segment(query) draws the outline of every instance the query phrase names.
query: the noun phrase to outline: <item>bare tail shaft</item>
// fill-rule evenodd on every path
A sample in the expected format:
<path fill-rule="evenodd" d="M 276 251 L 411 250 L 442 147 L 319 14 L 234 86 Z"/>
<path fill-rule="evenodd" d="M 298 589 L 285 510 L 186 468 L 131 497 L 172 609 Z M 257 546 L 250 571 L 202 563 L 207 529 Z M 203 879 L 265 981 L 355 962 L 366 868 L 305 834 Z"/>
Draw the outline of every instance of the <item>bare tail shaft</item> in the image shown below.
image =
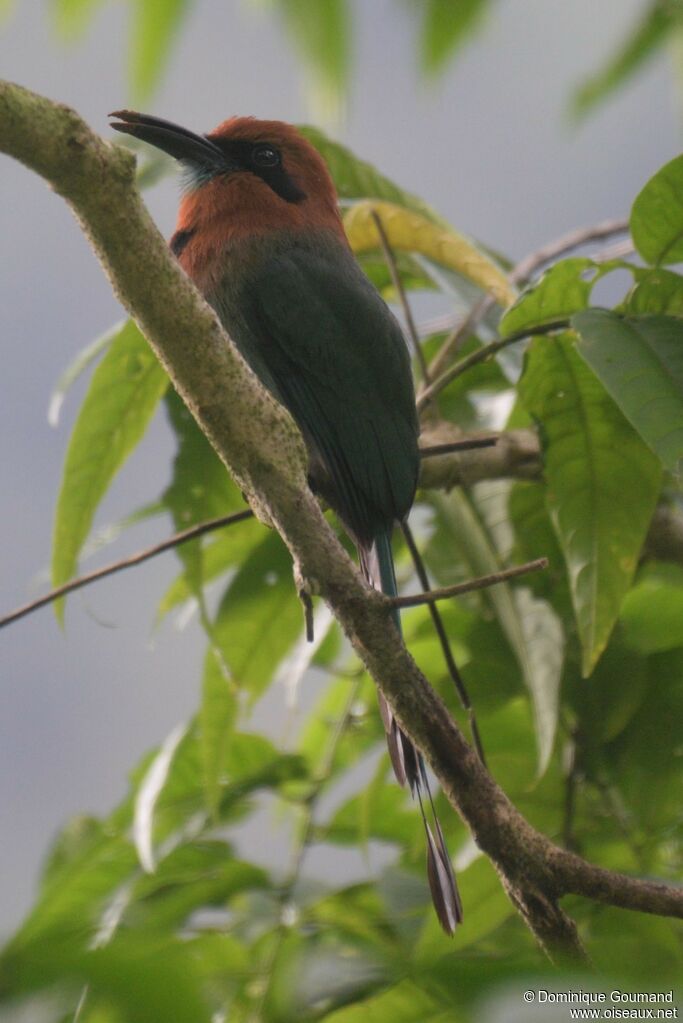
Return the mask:
<path fill-rule="evenodd" d="M 399 726 L 383 694 L 379 691 L 378 696 L 380 711 L 385 729 L 389 753 L 396 778 L 402 786 L 408 784 L 413 795 L 417 796 L 427 839 L 427 860 L 429 884 L 435 909 L 439 920 L 446 933 L 451 934 L 462 920 L 462 907 L 455 877 L 441 827 L 435 812 L 423 757 Z M 359 547 L 360 566 L 364 576 L 371 586 L 390 596 L 396 596 L 397 590 L 389 530 L 377 535 L 369 547 Z M 434 826 L 433 831 L 426 816 L 423 800 L 425 793 L 433 816 Z M 397 609 L 391 614 L 397 629 L 401 634 L 400 613 Z"/>

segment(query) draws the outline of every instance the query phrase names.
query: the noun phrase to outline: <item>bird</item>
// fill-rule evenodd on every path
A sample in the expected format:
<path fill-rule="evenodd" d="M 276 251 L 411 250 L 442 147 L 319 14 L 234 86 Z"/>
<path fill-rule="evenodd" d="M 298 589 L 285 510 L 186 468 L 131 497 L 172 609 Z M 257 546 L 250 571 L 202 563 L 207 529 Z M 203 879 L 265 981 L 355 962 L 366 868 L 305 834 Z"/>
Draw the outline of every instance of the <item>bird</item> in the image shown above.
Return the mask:
<path fill-rule="evenodd" d="M 112 127 L 164 151 L 180 163 L 183 174 L 183 195 L 170 249 L 218 316 L 227 333 L 261 382 L 295 419 L 307 446 L 309 487 L 334 511 L 357 548 L 361 572 L 368 584 L 390 596 L 397 594 L 391 540 L 394 525 L 406 518 L 415 497 L 419 467 L 419 429 L 409 353 L 399 324 L 358 263 L 346 239 L 335 185 L 322 155 L 294 126 L 280 121 L 233 115 L 208 134 L 198 134 L 165 119 L 127 110 L 112 112 Z M 423 757 L 399 726 L 384 696 L 377 694 L 394 774 L 417 797 L 426 834 L 428 879 L 435 910 L 443 930 L 450 935 L 462 920 L 462 904 L 441 826 L 435 811 Z M 401 642 L 400 614 L 395 608 L 391 616 Z M 429 824 L 426 807 L 430 808 L 434 829 Z"/>

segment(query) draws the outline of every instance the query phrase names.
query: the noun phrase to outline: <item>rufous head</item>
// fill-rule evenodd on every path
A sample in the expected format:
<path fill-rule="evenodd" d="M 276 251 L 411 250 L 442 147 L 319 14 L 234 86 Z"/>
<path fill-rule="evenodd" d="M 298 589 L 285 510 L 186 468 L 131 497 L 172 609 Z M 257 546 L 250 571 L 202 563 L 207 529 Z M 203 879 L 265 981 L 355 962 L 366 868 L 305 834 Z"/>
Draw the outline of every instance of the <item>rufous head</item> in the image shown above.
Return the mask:
<path fill-rule="evenodd" d="M 110 115 L 119 119 L 111 127 L 146 141 L 176 158 L 184 167 L 186 188 L 177 226 L 179 231 L 215 231 L 218 225 L 233 238 L 281 229 L 330 228 L 343 235 L 338 213 L 336 192 L 326 164 L 316 149 L 292 126 L 283 122 L 233 116 L 206 135 L 199 135 L 163 119 L 128 111 L 120 111 Z"/>

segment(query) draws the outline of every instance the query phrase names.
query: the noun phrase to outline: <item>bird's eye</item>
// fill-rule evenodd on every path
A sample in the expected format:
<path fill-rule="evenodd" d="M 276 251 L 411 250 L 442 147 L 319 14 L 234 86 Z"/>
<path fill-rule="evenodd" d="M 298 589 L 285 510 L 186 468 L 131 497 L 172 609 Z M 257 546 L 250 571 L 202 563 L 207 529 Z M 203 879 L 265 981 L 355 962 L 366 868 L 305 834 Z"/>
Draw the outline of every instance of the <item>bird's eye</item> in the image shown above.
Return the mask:
<path fill-rule="evenodd" d="M 254 164 L 260 167 L 273 167 L 279 164 L 280 160 L 280 155 L 277 149 L 270 145 L 260 145 L 255 147 L 252 153 L 252 159 Z"/>

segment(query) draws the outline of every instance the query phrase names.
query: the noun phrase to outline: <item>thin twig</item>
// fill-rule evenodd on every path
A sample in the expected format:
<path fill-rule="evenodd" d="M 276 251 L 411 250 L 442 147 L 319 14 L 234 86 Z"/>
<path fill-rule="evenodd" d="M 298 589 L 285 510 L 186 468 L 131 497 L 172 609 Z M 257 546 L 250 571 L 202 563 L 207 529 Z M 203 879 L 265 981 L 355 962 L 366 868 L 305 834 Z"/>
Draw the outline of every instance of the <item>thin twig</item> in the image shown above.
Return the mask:
<path fill-rule="evenodd" d="M 442 618 L 435 600 L 428 600 L 428 605 L 433 624 L 439 640 L 448 670 L 463 708 L 467 714 L 472 738 L 474 746 L 483 764 L 487 764 L 473 706 L 463 679 L 456 664 Z M 430 591 L 430 583 L 427 570 L 408 523 L 404 521 L 401 528 L 423 591 Z"/>
<path fill-rule="evenodd" d="M 94 571 L 75 578 L 28 603 L 21 606 L 0 619 L 0 628 L 20 619 L 68 594 L 118 572 L 140 564 L 166 551 L 205 534 L 254 516 L 248 508 L 244 511 L 206 521 L 175 534 L 164 541 Z M 427 447 L 420 450 L 420 456 L 426 458 L 458 451 L 490 447 L 497 443 L 497 437 L 479 438 L 472 437 L 446 444 Z M 307 636 L 312 642 L 312 618 L 309 611 L 306 615 Z"/>
<path fill-rule="evenodd" d="M 395 258 L 380 216 L 374 208 L 370 213 L 377 230 L 384 256 L 395 289 L 398 295 L 410 337 L 421 371 L 424 381 L 428 383 L 430 379 L 429 371 L 426 360 L 420 341 L 419 335 L 398 269 Z"/>
<path fill-rule="evenodd" d="M 510 273 L 511 282 L 521 285 L 527 282 L 537 270 L 575 249 L 591 243 L 597 241 L 627 232 L 629 228 L 629 222 L 625 219 L 609 219 L 590 227 L 576 229 L 545 245 L 519 261 Z"/>
<path fill-rule="evenodd" d="M 454 325 L 437 352 L 429 367 L 430 378 L 434 379 L 448 362 L 452 356 L 456 354 L 467 336 L 475 331 L 481 321 L 488 311 L 495 305 L 495 301 L 491 295 L 486 294 L 473 305 L 465 316 Z"/>
<path fill-rule="evenodd" d="M 431 590 L 420 594 L 389 597 L 385 598 L 386 609 L 414 607 L 449 598 L 492 586 L 535 571 L 546 569 L 548 565 L 548 559 L 543 557 L 524 564 L 447 587 Z"/>
<path fill-rule="evenodd" d="M 509 281 L 518 286 L 524 286 L 537 271 L 575 249 L 591 243 L 628 231 L 628 221 L 623 219 L 605 221 L 587 228 L 576 229 L 547 244 L 526 256 L 515 265 L 508 275 Z M 429 367 L 429 372 L 432 378 L 438 375 L 452 355 L 456 353 L 463 339 L 470 333 L 474 332 L 483 318 L 496 301 L 487 293 L 474 305 L 462 321 L 456 324 L 444 341 Z M 626 254 L 629 249 L 620 248 L 619 254 Z M 604 253 L 597 258 L 604 259 Z"/>
<path fill-rule="evenodd" d="M 460 360 L 439 376 L 426 388 L 420 394 L 417 400 L 417 407 L 419 411 L 442 390 L 455 379 L 476 365 L 488 359 L 502 349 L 512 344 L 531 336 L 543 335 L 565 329 L 569 326 L 569 320 L 556 320 L 548 323 L 523 330 L 493 341 Z"/>
<path fill-rule="evenodd" d="M 21 606 L 0 619 L 0 628 L 20 619 L 68 594 L 118 572 L 140 564 L 166 551 L 205 534 L 254 516 L 250 509 L 244 511 L 206 521 L 179 532 L 164 541 L 94 571 L 75 578 L 35 600 Z M 497 438 L 476 438 L 472 437 L 445 444 L 425 448 L 420 451 L 420 457 L 430 457 L 455 451 L 490 447 L 497 443 Z M 307 636 L 311 636 L 312 622 L 306 616 Z"/>
<path fill-rule="evenodd" d="M 209 520 L 177 533 L 160 543 L 74 579 L 52 590 L 40 597 L 18 608 L 0 619 L 1 628 L 39 609 L 72 592 L 115 573 L 142 563 L 166 551 L 207 533 L 253 517 L 251 508 L 239 512 Z"/>
<path fill-rule="evenodd" d="M 427 458 L 451 453 L 461 451 L 494 447 L 498 442 L 498 436 L 479 437 L 468 437 L 452 442 L 422 447 L 419 452 L 421 458 Z"/>

